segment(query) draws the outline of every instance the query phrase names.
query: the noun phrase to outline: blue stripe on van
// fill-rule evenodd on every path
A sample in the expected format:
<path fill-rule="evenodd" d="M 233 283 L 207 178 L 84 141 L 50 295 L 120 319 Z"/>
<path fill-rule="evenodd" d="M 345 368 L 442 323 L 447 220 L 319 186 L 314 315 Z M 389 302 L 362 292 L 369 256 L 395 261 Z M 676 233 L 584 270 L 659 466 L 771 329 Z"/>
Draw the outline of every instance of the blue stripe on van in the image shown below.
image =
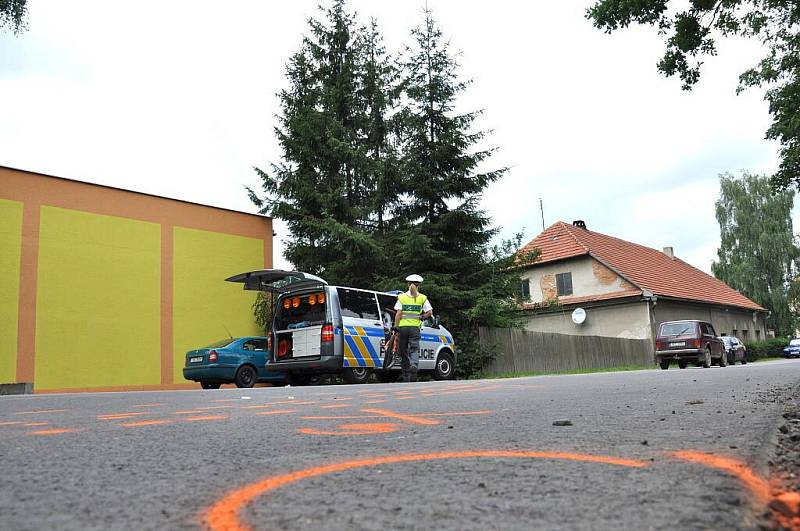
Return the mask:
<path fill-rule="evenodd" d="M 371 342 L 368 338 L 364 338 L 363 341 L 370 356 L 374 362 L 377 367 L 382 366 L 382 360 L 376 352 Z"/>
<path fill-rule="evenodd" d="M 363 357 L 363 356 L 355 342 L 352 337 L 345 336 L 345 339 L 350 347 L 353 354 L 358 362 L 360 367 L 364 367 L 367 366 L 366 362 Z"/>

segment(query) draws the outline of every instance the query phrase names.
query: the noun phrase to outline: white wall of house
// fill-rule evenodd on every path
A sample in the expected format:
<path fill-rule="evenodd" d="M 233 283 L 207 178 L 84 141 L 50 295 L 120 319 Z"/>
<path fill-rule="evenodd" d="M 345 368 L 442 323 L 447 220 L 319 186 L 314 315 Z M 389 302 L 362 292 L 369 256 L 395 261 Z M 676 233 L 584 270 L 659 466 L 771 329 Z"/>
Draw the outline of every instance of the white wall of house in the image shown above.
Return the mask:
<path fill-rule="evenodd" d="M 573 292 L 570 297 L 578 297 L 604 294 L 633 289 L 634 287 L 617 274 L 590 256 L 586 255 L 572 259 L 538 265 L 523 272 L 521 276 L 523 281 L 528 280 L 530 288 L 530 302 L 539 303 L 556 298 L 556 274 L 571 272 Z"/>
<path fill-rule="evenodd" d="M 636 301 L 609 305 L 585 307 L 586 318 L 583 324 L 579 325 L 574 323 L 571 318 L 572 307 L 566 308 L 562 311 L 543 313 L 529 313 L 527 317 L 526 330 L 576 335 L 597 336 L 636 339 L 652 339 L 648 301 Z"/>

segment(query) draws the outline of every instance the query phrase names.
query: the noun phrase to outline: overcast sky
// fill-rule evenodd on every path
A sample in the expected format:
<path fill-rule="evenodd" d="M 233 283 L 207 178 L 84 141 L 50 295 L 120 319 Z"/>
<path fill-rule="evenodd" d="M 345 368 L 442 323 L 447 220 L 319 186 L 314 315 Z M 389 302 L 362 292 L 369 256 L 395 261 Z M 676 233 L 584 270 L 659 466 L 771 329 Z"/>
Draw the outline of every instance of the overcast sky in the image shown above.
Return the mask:
<path fill-rule="evenodd" d="M 434 16 L 460 58 L 462 76 L 474 80 L 458 104 L 463 110 L 486 109 L 477 126 L 495 131 L 487 143 L 500 148 L 490 165 L 512 167 L 507 176 L 487 189 L 482 203 L 505 238 L 521 231 L 528 242 L 543 229 L 537 199 L 543 198 L 545 224 L 583 219 L 590 229 L 658 249 L 673 245 L 677 256 L 708 272 L 720 240 L 714 212 L 719 172 L 771 173 L 777 166 L 777 145 L 762 138 L 771 121 L 760 90 L 734 95 L 738 74 L 762 55 L 756 42 L 720 41 L 718 57 L 707 58 L 699 85 L 691 92 L 680 91 L 680 80 L 661 77 L 655 68 L 664 46 L 652 29 L 633 28 L 606 36 L 583 17 L 591 1 L 497 1 L 427 0 Z M 29 30 L 16 37 L 8 31 L 0 33 L 0 165 L 8 166 L 247 212 L 256 212 L 243 187 L 261 187 L 251 166 L 266 167 L 281 156 L 273 132 L 279 107 L 275 94 L 286 85 L 283 66 L 299 46 L 310 16 L 318 16 L 317 1 L 139 1 L 29 0 Z M 376 17 L 390 52 L 410 42 L 409 30 L 421 22 L 423 2 L 352 0 L 348 5 L 364 21 Z M 275 267 L 289 267 L 281 253 L 286 227 L 276 221 Z"/>

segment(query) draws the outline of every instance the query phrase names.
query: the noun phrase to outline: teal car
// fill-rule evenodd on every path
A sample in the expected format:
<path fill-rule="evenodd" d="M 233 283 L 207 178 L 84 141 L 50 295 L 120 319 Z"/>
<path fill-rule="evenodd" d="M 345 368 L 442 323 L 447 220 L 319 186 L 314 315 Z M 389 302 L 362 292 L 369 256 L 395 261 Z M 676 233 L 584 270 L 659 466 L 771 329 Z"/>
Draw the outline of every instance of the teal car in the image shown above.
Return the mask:
<path fill-rule="evenodd" d="M 244 337 L 242 338 L 231 338 L 215 342 L 206 347 L 190 351 L 186 353 L 183 371 L 184 379 L 199 382 L 203 389 L 217 389 L 224 383 L 233 383 L 240 388 L 251 388 L 257 383 L 271 383 L 281 385 L 285 384 L 284 374 L 268 372 L 265 367 L 269 351 L 267 337 Z"/>

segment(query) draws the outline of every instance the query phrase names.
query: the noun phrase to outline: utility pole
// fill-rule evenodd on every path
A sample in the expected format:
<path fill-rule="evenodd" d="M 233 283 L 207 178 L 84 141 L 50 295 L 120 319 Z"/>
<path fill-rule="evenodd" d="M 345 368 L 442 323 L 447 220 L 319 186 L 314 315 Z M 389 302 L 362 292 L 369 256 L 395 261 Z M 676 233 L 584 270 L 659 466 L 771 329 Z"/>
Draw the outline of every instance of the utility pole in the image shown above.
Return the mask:
<path fill-rule="evenodd" d="M 539 205 L 541 214 L 542 224 L 542 228 L 543 232 L 545 230 L 545 226 L 543 210 L 543 202 L 541 196 L 539 199 Z"/>

